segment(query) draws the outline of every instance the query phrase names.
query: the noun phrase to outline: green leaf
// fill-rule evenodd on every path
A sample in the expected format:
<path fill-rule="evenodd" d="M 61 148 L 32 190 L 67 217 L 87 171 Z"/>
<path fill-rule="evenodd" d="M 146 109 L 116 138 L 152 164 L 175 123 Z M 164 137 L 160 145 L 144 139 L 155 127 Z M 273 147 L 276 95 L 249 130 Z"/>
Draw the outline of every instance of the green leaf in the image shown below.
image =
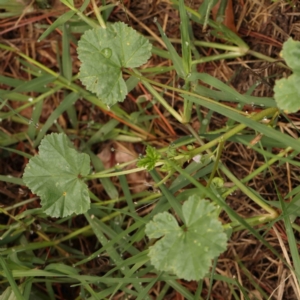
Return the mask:
<path fill-rule="evenodd" d="M 300 72 L 300 43 L 299 41 L 295 41 L 291 38 L 289 38 L 283 45 L 282 56 L 285 60 L 288 66 L 295 72 Z"/>
<path fill-rule="evenodd" d="M 164 32 L 162 28 L 158 22 L 156 22 L 156 24 L 161 35 L 162 39 L 166 46 L 168 51 L 168 57 L 173 63 L 175 69 L 178 76 L 182 78 L 186 78 L 187 74 L 185 72 L 182 59 L 177 52 L 175 48 L 170 41 Z"/>
<path fill-rule="evenodd" d="M 88 175 L 90 168 L 90 157 L 86 154 L 79 154 L 74 148 L 70 146 L 70 142 L 65 134 L 60 134 L 52 133 L 43 139 L 39 147 L 39 155 L 32 157 L 26 167 L 23 177 L 24 183 L 36 194 L 41 197 L 41 204 L 45 213 L 53 217 L 64 217 L 73 213 L 80 214 L 86 212 L 90 206 L 90 201 L 87 186 L 80 177 Z"/>
<path fill-rule="evenodd" d="M 122 68 L 134 68 L 146 63 L 151 54 L 151 45 L 148 40 L 123 23 L 119 22 L 113 24 L 109 24 L 107 28 L 97 28 L 86 31 L 82 36 L 78 44 L 78 54 L 79 58 L 82 63 L 80 71 L 79 77 L 88 90 L 96 94 L 103 102 L 109 106 L 119 102 L 123 101 L 127 93 L 127 88 L 124 80 L 122 77 Z"/>
<path fill-rule="evenodd" d="M 222 188 L 224 185 L 224 180 L 222 178 L 218 177 L 214 177 L 212 180 L 212 183 L 215 188 Z"/>
<path fill-rule="evenodd" d="M 288 113 L 292 113 L 297 112 L 300 108 L 300 46 L 300 41 L 295 41 L 290 37 L 283 45 L 282 55 L 285 60 L 287 64 L 295 73 L 287 78 L 283 78 L 277 81 L 274 88 L 274 97 L 277 103 L 277 106 Z"/>
<path fill-rule="evenodd" d="M 287 78 L 283 78 L 277 81 L 276 82 L 274 89 L 274 97 L 278 107 L 283 110 L 289 113 L 293 113 L 298 111 L 300 108 L 300 77 L 299 75 L 295 73 Z"/>
<path fill-rule="evenodd" d="M 137 166 L 146 168 L 148 170 L 152 170 L 155 166 L 155 165 L 161 157 L 160 153 L 156 150 L 156 148 L 149 146 L 147 146 L 146 151 L 146 156 L 139 159 L 137 163 Z"/>
<path fill-rule="evenodd" d="M 1 257 L 0 258 L 0 262 L 1 270 L 3 270 L 4 275 L 8 282 L 9 282 L 11 289 L 7 289 L 5 293 L 4 291 L 4 295 L 2 294 L 3 298 L 2 296 L 1 299 L 6 300 L 6 299 L 11 300 L 9 299 L 16 300 L 23 300 L 24 298 L 22 295 L 22 293 L 16 283 L 13 277 L 12 271 L 11 270 L 7 264 L 5 259 Z M 22 286 L 20 286 L 22 290 L 23 290 Z"/>
<path fill-rule="evenodd" d="M 157 270 L 173 273 L 180 278 L 187 280 L 199 280 L 203 278 L 209 270 L 212 259 L 227 249 L 227 237 L 223 230 L 222 225 L 218 220 L 217 211 L 214 206 L 209 201 L 203 200 L 198 196 L 193 195 L 184 203 L 182 209 L 185 226 L 179 227 L 175 217 L 169 213 L 165 212 L 157 214 L 146 226 L 145 232 L 149 238 L 162 238 L 154 244 L 156 245 L 150 247 L 149 255 L 151 262 Z"/>

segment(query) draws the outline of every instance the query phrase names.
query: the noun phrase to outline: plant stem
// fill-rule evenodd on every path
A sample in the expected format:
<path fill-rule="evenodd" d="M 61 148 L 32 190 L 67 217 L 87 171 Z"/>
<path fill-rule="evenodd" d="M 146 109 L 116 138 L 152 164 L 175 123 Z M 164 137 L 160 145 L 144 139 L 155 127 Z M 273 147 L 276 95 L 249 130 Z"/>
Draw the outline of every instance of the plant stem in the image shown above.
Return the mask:
<path fill-rule="evenodd" d="M 209 187 L 210 186 L 215 174 L 217 170 L 219 165 L 222 152 L 224 145 L 224 141 L 223 141 L 219 143 L 217 151 L 217 157 L 215 159 L 214 166 L 212 171 L 210 175 L 209 182 L 208 180 L 207 187 Z"/>
<path fill-rule="evenodd" d="M 282 157 L 283 157 L 289 152 L 293 150 L 291 147 L 287 147 L 286 149 L 282 151 L 274 157 L 272 158 L 264 164 L 255 170 L 250 174 L 242 179 L 241 180 L 242 183 L 245 183 L 249 181 L 259 174 L 260 173 L 280 159 Z M 237 186 L 233 186 L 233 187 L 226 191 L 222 196 L 226 197 L 227 196 L 232 193 L 237 189 Z"/>
<path fill-rule="evenodd" d="M 106 28 L 106 25 L 99 11 L 99 8 L 98 8 L 96 3 L 95 0 L 92 0 L 93 9 L 99 23 L 102 28 Z"/>
<path fill-rule="evenodd" d="M 195 156 L 212 147 L 217 145 L 220 141 L 224 141 L 235 135 L 239 132 L 247 127 L 248 126 L 244 124 L 240 124 L 235 127 L 224 134 L 218 138 L 210 142 L 209 142 L 202 146 L 196 149 L 190 151 L 190 153 L 191 157 Z M 278 109 L 276 108 L 268 108 L 250 117 L 249 119 L 256 121 L 258 121 L 262 119 L 266 116 L 271 115 L 278 111 Z"/>
<path fill-rule="evenodd" d="M 199 46 L 203 47 L 219 49 L 224 50 L 231 51 L 237 53 L 241 52 L 239 53 L 242 55 L 244 55 L 246 53 L 242 54 L 241 50 L 240 52 L 241 48 L 240 47 L 223 44 L 216 43 L 212 42 L 208 42 L 195 40 L 194 39 L 193 43 L 195 46 Z M 179 39 L 173 38 L 169 38 L 170 42 L 175 43 L 181 43 L 181 40 Z M 151 39 L 150 37 L 149 39 Z"/>
<path fill-rule="evenodd" d="M 205 62 L 216 61 L 214 60 L 230 59 L 242 56 L 244 55 L 236 52 L 228 52 L 230 53 L 225 53 L 217 55 L 214 55 L 210 56 L 201 58 L 197 60 L 192 61 L 192 64 L 200 64 Z"/>
<path fill-rule="evenodd" d="M 279 216 L 278 215 L 277 211 L 272 208 L 266 203 L 262 200 L 254 193 L 250 190 L 238 179 L 222 164 L 219 165 L 220 169 L 228 178 L 229 179 L 246 195 L 257 204 L 266 211 L 270 214 L 270 218 L 273 219 L 277 218 Z"/>
<path fill-rule="evenodd" d="M 189 99 L 184 99 L 184 109 L 182 123 L 184 123 L 185 124 L 190 122 L 192 111 L 193 106 L 193 102 Z M 191 82 L 189 82 L 187 81 L 183 90 L 190 90 L 191 86 Z"/>
<path fill-rule="evenodd" d="M 266 217 L 272 220 L 274 220 L 278 215 L 276 211 L 258 197 L 250 190 L 239 180 L 224 166 L 220 160 L 220 157 L 221 153 L 220 148 L 219 148 L 217 158 L 213 155 L 211 151 L 208 149 L 212 148 L 210 146 L 207 150 L 207 153 L 211 154 L 212 158 L 215 162 L 214 170 L 211 174 L 215 172 L 218 166 L 220 169 L 241 191 L 262 208 L 266 210 L 269 214 L 270 215 L 263 215 L 264 221 Z M 220 138 L 213 141 L 214 142 L 218 142 L 220 147 L 222 147 L 222 145 L 226 139 L 224 137 L 227 133 L 220 137 Z M 195 135 L 195 132 L 190 125 L 188 127 L 193 135 L 197 138 L 197 135 Z M 213 176 L 211 175 L 209 181 L 207 185 L 208 188 L 209 186 Z M 233 131 L 238 127 L 243 124 L 241 124 L 234 128 Z M 263 113 L 260 117 L 261 118 L 265 117 Z M 262 216 L 258 216 L 259 220 L 261 220 Z M 232 135 L 235 135 L 239 132 L 236 132 Z M 221 197 L 225 198 L 223 193 Z M 203 143 L 204 142 L 200 139 L 202 145 Z M 207 145 L 207 144 L 203 146 L 199 148 L 201 148 Z M 192 153 L 195 150 L 191 150 Z M 257 219 L 255 219 L 256 223 Z M 256 116 L 257 117 L 258 113 Z"/>
<path fill-rule="evenodd" d="M 72 11 L 76 12 L 76 13 L 82 20 L 93 28 L 97 28 L 98 26 L 98 24 L 94 21 L 91 19 L 87 17 L 79 10 L 75 7 L 71 5 L 69 1 L 65 0 L 61 0 L 61 2 L 71 9 Z"/>
<path fill-rule="evenodd" d="M 275 59 L 260 53 L 252 50 L 248 50 L 248 54 L 249 54 L 253 56 L 263 60 L 266 61 L 273 63 L 275 63 L 279 66 L 290 70 L 290 68 L 285 64 L 279 61 L 277 60 L 279 59 Z"/>
<path fill-rule="evenodd" d="M 136 169 L 125 170 L 118 172 L 108 173 L 105 174 L 102 172 L 97 173 L 85 176 L 83 177 L 88 180 L 99 178 L 106 178 L 123 175 L 139 172 L 143 171 L 146 169 L 144 168 L 134 168 Z M 161 165 L 162 163 L 158 164 Z M 132 162 L 133 161 L 129 162 L 132 163 Z"/>
<path fill-rule="evenodd" d="M 181 124 L 183 121 L 183 119 L 181 115 L 173 109 L 161 95 L 152 87 L 150 83 L 147 82 L 143 76 L 141 79 L 141 80 L 143 84 L 150 92 L 156 99 L 158 101 L 164 106 L 169 113 L 173 115 L 174 119 L 175 117 Z"/>

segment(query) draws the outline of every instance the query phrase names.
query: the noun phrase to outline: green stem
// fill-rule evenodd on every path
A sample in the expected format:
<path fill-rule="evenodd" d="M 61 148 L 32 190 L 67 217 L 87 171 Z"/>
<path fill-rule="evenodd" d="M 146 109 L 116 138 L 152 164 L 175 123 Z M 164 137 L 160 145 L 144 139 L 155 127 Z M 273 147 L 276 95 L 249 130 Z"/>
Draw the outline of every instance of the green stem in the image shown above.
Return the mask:
<path fill-rule="evenodd" d="M 300 232 L 300 226 L 294 223 L 292 223 L 292 227 L 299 232 Z"/>
<path fill-rule="evenodd" d="M 257 216 L 258 219 L 262 218 L 265 220 L 266 217 L 272 220 L 276 218 L 278 215 L 276 211 L 263 201 L 255 194 L 250 190 L 239 180 L 223 165 L 220 159 L 221 152 L 219 148 L 217 158 L 213 155 L 210 150 L 209 150 L 212 146 L 206 149 L 208 153 L 212 155 L 212 158 L 215 162 L 214 171 L 210 174 L 213 174 L 216 170 L 218 166 L 220 169 L 241 191 L 262 208 L 266 210 L 270 215 Z M 212 142 L 219 143 L 219 147 L 221 146 L 228 137 L 225 140 L 225 135 L 228 133 L 226 133 L 221 137 Z M 259 113 L 252 117 L 258 118 L 257 120 L 264 118 L 264 114 Z M 236 128 L 243 124 L 240 124 L 233 129 L 233 135 L 235 135 L 239 132 L 235 132 Z M 189 126 L 191 132 L 195 137 L 195 131 Z M 208 144 L 206 144 L 201 147 L 190 151 L 192 152 L 201 148 L 205 147 Z M 209 186 L 213 176 L 211 175 L 207 186 Z M 225 198 L 223 193 L 221 197 Z M 203 144 L 202 139 L 200 144 Z M 267 109 L 263 112 L 265 113 Z M 198 154 L 202 152 L 196 153 Z M 256 223 L 256 218 L 255 221 Z"/>
<path fill-rule="evenodd" d="M 235 135 L 247 127 L 247 125 L 243 124 L 239 124 L 234 128 L 224 134 L 218 138 L 210 142 L 205 144 L 201 139 L 202 146 L 193 150 L 189 151 L 189 159 L 203 152 L 208 150 L 213 147 Z M 115 172 L 115 167 L 110 169 L 86 176 L 84 177 L 88 180 L 98 178 L 104 178 L 111 177 L 128 174 L 145 170 L 145 168 L 137 168 L 129 170 L 124 170 L 119 172 Z M 258 121 L 269 115 L 271 115 L 278 110 L 276 108 L 269 108 L 256 114 L 249 118 L 255 121 Z M 132 160 L 132 161 L 118 165 L 118 168 L 123 168 L 137 160 Z M 182 160 L 184 156 L 188 157 L 181 154 L 173 158 L 177 161 Z M 164 164 L 162 160 L 161 162 L 157 162 L 155 166 L 160 166 Z M 198 141 L 198 136 L 194 131 L 195 136 Z M 192 127 L 188 124 L 185 125 L 190 128 Z"/>
<path fill-rule="evenodd" d="M 266 203 L 262 200 L 255 194 L 250 190 L 238 179 L 222 164 L 219 165 L 220 169 L 228 178 L 229 179 L 246 195 L 257 204 L 266 211 L 270 214 L 270 218 L 273 219 L 277 218 L 278 217 L 278 213 Z"/>
<path fill-rule="evenodd" d="M 203 47 L 212 48 L 223 50 L 231 51 L 233 52 L 242 54 L 241 49 L 240 47 L 223 44 L 215 43 L 211 42 L 207 42 L 194 40 L 193 43 L 195 46 L 199 46 Z M 179 44 L 181 43 L 181 39 L 169 38 L 170 42 Z M 149 39 L 151 39 L 150 37 Z"/>
<path fill-rule="evenodd" d="M 171 172 L 169 172 L 167 176 L 165 176 L 162 180 L 157 183 L 152 186 L 156 188 L 158 187 L 162 184 L 163 184 L 174 174 Z"/>
<path fill-rule="evenodd" d="M 144 168 L 134 168 L 136 169 L 125 170 L 118 172 L 111 173 L 105 174 L 102 173 L 104 172 L 101 172 L 85 176 L 84 177 L 85 179 L 90 180 L 98 178 L 106 178 L 123 175 L 139 172 L 143 171 L 146 169 Z M 120 167 L 119 165 L 118 167 Z M 132 164 L 132 161 L 131 162 Z"/>
<path fill-rule="evenodd" d="M 275 59 L 260 53 L 252 50 L 249 50 L 248 53 L 249 54 L 260 59 L 273 63 L 277 63 L 277 65 L 286 69 L 287 69 L 291 70 L 290 69 L 288 66 L 283 63 L 278 61 L 278 59 Z"/>
<path fill-rule="evenodd" d="M 136 131 L 142 133 L 146 137 L 150 135 L 141 128 L 133 124 L 130 117 L 127 113 L 117 106 L 115 106 L 110 109 L 108 109 L 106 105 L 99 99 L 95 96 L 89 92 L 73 83 L 72 81 L 78 77 L 77 75 L 73 77 L 71 82 L 62 76 L 53 71 L 42 64 L 22 53 L 17 49 L 7 46 L 3 44 L 0 44 L 0 49 L 2 49 L 13 52 L 17 54 L 42 70 L 56 78 L 55 83 L 63 85 L 59 88 L 63 87 L 69 90 L 77 93 L 83 96 L 85 99 L 94 104 L 106 112 L 110 111 L 116 115 L 119 119 L 126 120 L 129 126 Z M 31 102 L 28 106 L 29 106 L 36 102 Z"/>
<path fill-rule="evenodd" d="M 193 102 L 188 99 L 184 99 L 184 109 L 182 123 L 184 123 L 185 124 L 190 122 L 192 111 L 193 106 Z M 190 90 L 191 86 L 191 82 L 186 82 L 185 86 L 183 90 Z"/>
<path fill-rule="evenodd" d="M 235 127 L 224 134 L 218 138 L 196 149 L 190 151 L 191 158 L 212 147 L 217 145 L 220 141 L 224 141 L 235 135 L 247 127 L 248 126 L 244 124 L 240 124 Z M 278 110 L 279 109 L 271 107 L 273 108 L 268 108 L 254 115 L 250 116 L 249 120 L 250 119 L 254 121 L 258 121 L 262 119 L 267 116 L 271 115 L 278 111 Z"/>
<path fill-rule="evenodd" d="M 62 0 L 60 1 L 64 4 L 78 15 L 82 20 L 93 28 L 97 28 L 98 26 L 98 24 L 94 21 L 91 19 L 87 17 L 79 10 L 75 7 L 70 4 L 67 0 Z"/>
<path fill-rule="evenodd" d="M 93 9 L 99 23 L 102 28 L 106 28 L 106 25 L 99 11 L 99 8 L 98 8 L 96 3 L 95 0 L 92 0 Z"/>
<path fill-rule="evenodd" d="M 216 172 L 218 168 L 222 152 L 224 145 L 224 141 L 223 141 L 219 143 L 217 151 L 217 157 L 215 158 L 214 165 L 213 169 L 210 175 L 209 182 L 208 180 L 207 187 L 209 187 L 210 186 Z"/>
<path fill-rule="evenodd" d="M 147 78 L 140 75 L 138 75 L 138 77 L 144 84 L 144 82 L 149 83 L 150 87 L 161 97 L 153 88 L 151 85 L 157 86 L 162 88 L 165 89 L 180 93 L 180 94 L 184 94 L 197 98 L 204 100 L 208 102 L 215 103 L 215 100 L 196 94 L 192 92 L 183 90 L 179 88 L 175 88 L 170 86 L 165 85 Z M 221 103 L 218 103 L 219 106 L 233 111 L 237 113 L 247 115 L 246 113 L 241 112 L 241 111 Z M 162 100 L 167 103 L 165 104 L 172 109 L 179 117 L 175 118 L 180 121 L 182 124 L 182 118 L 164 99 Z M 135 75 L 129 72 L 127 72 L 131 75 Z"/>
<path fill-rule="evenodd" d="M 192 61 L 192 65 L 197 64 L 201 64 L 201 63 L 213 61 L 225 59 L 230 59 L 243 56 L 245 54 L 243 54 L 236 52 L 228 52 L 230 53 L 225 53 L 217 55 L 214 55 L 206 57 L 201 58 L 197 60 Z"/>
<path fill-rule="evenodd" d="M 270 221 L 274 221 L 278 216 L 279 215 L 275 216 L 274 214 L 261 214 L 261 215 L 245 219 L 245 220 L 249 225 L 253 227 Z M 233 228 L 233 232 L 234 232 L 245 229 L 243 228 L 245 227 L 238 222 L 238 221 L 234 220 L 228 225 Z"/>
<path fill-rule="evenodd" d="M 57 86 L 48 91 L 32 100 L 32 101 L 25 104 L 15 109 L 13 109 L 6 113 L 2 114 L 1 113 L 1 118 L 4 119 L 11 117 L 15 115 L 19 115 L 20 117 L 19 112 L 20 112 L 27 108 L 32 106 L 41 101 L 60 90 L 62 90 L 61 89 L 63 85 L 57 85 Z M 24 117 L 23 118 L 24 120 Z M 28 122 L 27 123 L 28 125 Z"/>
<path fill-rule="evenodd" d="M 146 78 L 142 77 L 141 76 L 141 80 L 143 84 L 148 90 L 156 99 L 158 101 L 164 106 L 169 113 L 173 115 L 174 119 L 175 118 L 181 123 L 183 122 L 183 118 L 182 117 L 177 111 L 173 109 L 173 107 L 169 105 L 167 101 L 156 91 L 148 81 Z"/>
<path fill-rule="evenodd" d="M 267 168 L 273 164 L 277 161 L 282 157 L 283 157 L 289 152 L 293 150 L 291 147 L 287 147 L 286 149 L 280 152 L 277 156 L 272 158 L 263 165 L 258 168 L 255 170 L 250 174 L 242 179 L 241 180 L 242 183 L 245 183 L 249 181 L 262 172 Z M 233 186 L 233 187 L 226 191 L 222 196 L 226 197 L 227 196 L 232 193 L 238 188 L 237 186 Z"/>

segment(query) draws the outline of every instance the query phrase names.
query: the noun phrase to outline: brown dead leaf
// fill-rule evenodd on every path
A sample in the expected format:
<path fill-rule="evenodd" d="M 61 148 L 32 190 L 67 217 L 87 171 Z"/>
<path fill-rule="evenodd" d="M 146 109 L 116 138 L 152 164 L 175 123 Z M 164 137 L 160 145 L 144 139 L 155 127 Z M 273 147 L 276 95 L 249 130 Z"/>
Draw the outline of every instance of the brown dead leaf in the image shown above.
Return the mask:
<path fill-rule="evenodd" d="M 97 156 L 99 157 L 103 164 L 106 170 L 107 169 L 111 168 L 118 164 L 121 164 L 129 162 L 137 158 L 139 156 L 131 143 L 125 143 L 115 142 L 107 144 Z M 143 191 L 147 189 L 148 177 L 148 172 L 144 171 L 128 174 L 126 176 L 129 186 L 133 193 L 138 193 Z M 134 162 L 125 167 L 124 170 L 127 170 L 136 168 L 136 163 Z"/>
<path fill-rule="evenodd" d="M 232 31 L 236 33 L 238 33 L 237 32 L 234 20 L 234 14 L 233 9 L 232 0 L 228 0 L 227 3 L 227 5 L 225 11 L 225 17 L 223 22 L 222 23 Z M 213 7 L 212 11 L 213 19 L 216 20 L 217 14 L 219 9 L 220 3 L 223 0 L 219 0 L 217 4 Z"/>

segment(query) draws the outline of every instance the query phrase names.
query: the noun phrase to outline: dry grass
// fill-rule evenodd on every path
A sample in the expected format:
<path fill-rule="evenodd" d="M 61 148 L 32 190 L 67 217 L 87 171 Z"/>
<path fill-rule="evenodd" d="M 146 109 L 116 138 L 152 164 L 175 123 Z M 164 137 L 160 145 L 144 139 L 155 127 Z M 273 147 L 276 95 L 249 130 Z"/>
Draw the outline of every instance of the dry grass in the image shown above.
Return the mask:
<path fill-rule="evenodd" d="M 236 278 L 242 286 L 247 287 L 253 292 L 249 299 L 260 299 L 259 292 L 253 288 L 252 280 L 266 292 L 273 299 L 279 300 L 300 299 L 295 295 L 300 295 L 299 288 L 293 273 L 288 269 L 267 249 L 244 230 L 233 234 L 230 240 L 228 249 L 219 259 L 216 272 L 230 278 Z M 251 49 L 278 59 L 283 42 L 290 36 L 300 41 L 300 1 L 276 1 L 240 0 L 234 2 L 235 25 L 239 34 L 249 45 Z M 41 24 L 51 24 L 54 16 L 59 15 L 66 9 L 57 1 L 49 11 L 37 9 L 30 13 L 17 17 L 0 20 L 0 42 L 12 46 L 55 71 L 59 71 L 57 57 L 61 50 L 61 33 L 58 29 L 39 44 L 37 40 L 44 30 Z M 282 76 L 286 70 L 247 55 L 248 56 L 231 61 L 222 61 L 202 64 L 201 70 L 232 84 L 240 93 L 244 93 L 254 84 L 259 82 L 259 87 L 255 91 L 256 96 L 271 97 L 275 79 Z M 168 37 L 179 38 L 179 16 L 168 1 L 124 1 L 128 16 L 120 7 L 116 9 L 109 20 L 114 21 L 120 20 L 128 23 L 139 31 L 154 38 L 157 46 L 163 46 L 152 18 L 157 17 Z M 277 195 L 273 188 L 274 180 L 283 196 L 294 187 L 299 185 L 299 170 L 286 164 L 277 167 L 272 167 L 273 178 L 268 178 L 261 175 L 250 182 L 249 186 L 271 201 L 277 199 Z M 264 162 L 264 158 L 253 151 L 237 143 L 227 143 L 223 155 L 223 161 L 236 177 L 243 178 Z M 289 261 L 290 254 L 286 235 L 282 225 L 280 221 L 270 228 L 261 228 L 265 233 L 265 239 Z M 31 80 L 30 75 L 22 70 L 19 62 L 11 52 L 1 52 L 0 74 L 18 79 Z M 154 122 L 156 144 L 161 147 L 167 146 L 174 131 L 177 135 L 185 134 L 184 129 L 176 125 L 166 112 L 165 116 L 172 128 L 167 130 L 165 123 L 160 120 Z M 239 191 L 228 197 L 227 201 L 238 214 L 246 218 L 260 211 L 250 200 Z M 84 103 L 79 101 L 76 108 L 82 121 L 90 120 L 106 122 L 110 117 Z M 19 160 L 15 161 L 9 158 L 0 163 L 0 173 L 20 177 L 26 162 Z M 222 282 L 214 282 L 211 299 L 232 299 L 232 292 Z M 43 112 L 43 122 L 58 105 L 64 94 L 59 92 L 47 99 Z M 15 196 L 14 185 L 1 182 L 0 191 L 2 205 L 7 203 Z M 131 99 L 143 95 L 144 91 L 138 89 L 128 97 L 123 106 L 129 114 L 137 108 Z M 1 130 L 11 134 L 22 131 L 22 126 L 6 120 L 1 125 Z M 214 41 L 208 32 L 202 32 L 200 27 L 196 27 L 195 38 Z M 79 64 L 77 60 L 76 47 L 71 45 L 74 75 L 78 72 Z M 281 129 L 293 136 L 298 136 L 297 130 L 290 128 L 283 120 Z M 162 76 L 157 79 L 164 83 L 171 82 L 176 86 L 174 73 L 169 73 L 170 77 Z M 223 121 L 219 116 L 214 116 L 211 126 L 219 128 Z M 168 63 L 154 56 L 149 64 L 155 66 Z M 184 299 L 172 290 L 165 299 Z M 69 121 L 62 115 L 58 121 L 64 129 Z M 163 286 L 159 283 L 153 289 L 152 293 L 158 295 Z M 181 103 L 177 100 L 175 95 L 169 94 L 175 106 L 180 107 Z M 217 50 L 199 48 L 200 52 L 205 55 Z M 29 109 L 21 113 L 29 119 L 32 111 Z M 185 283 L 186 287 L 194 291 L 193 283 Z M 204 291 L 209 290 L 209 283 L 204 281 Z M 297 122 L 300 116 L 296 114 L 291 117 Z M 17 200 L 24 198 L 24 194 L 19 194 Z M 92 190 L 96 191 L 100 188 L 95 186 Z M 192 6 L 197 7 L 198 3 L 194 2 Z M 241 293 L 238 299 L 244 299 Z M 20 147 L 27 147 L 20 142 Z M 6 88 L 2 83 L 0 88 Z"/>

